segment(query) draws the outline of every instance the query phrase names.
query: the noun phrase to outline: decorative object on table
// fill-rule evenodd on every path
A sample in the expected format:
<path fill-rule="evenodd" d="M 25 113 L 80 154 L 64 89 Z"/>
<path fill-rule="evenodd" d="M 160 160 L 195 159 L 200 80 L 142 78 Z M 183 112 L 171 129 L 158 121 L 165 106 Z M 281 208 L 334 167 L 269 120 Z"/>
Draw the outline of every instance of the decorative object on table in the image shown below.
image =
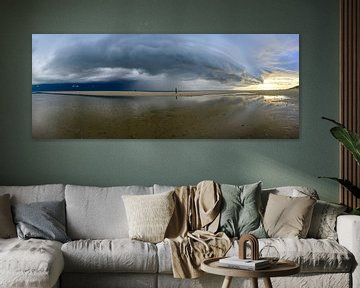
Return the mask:
<path fill-rule="evenodd" d="M 263 138 L 284 139 L 299 137 L 299 34 L 95 34 L 32 34 L 32 137 L 38 139 L 58 138 L 67 139 L 75 138 L 160 139 L 189 139 L 193 138 L 216 139 L 232 138 L 255 139 Z"/>
<path fill-rule="evenodd" d="M 239 248 L 238 255 L 240 259 L 247 259 L 246 248 L 247 248 L 246 244 L 248 241 L 250 245 L 251 257 L 252 260 L 258 260 L 259 258 L 259 244 L 258 240 L 254 235 L 250 234 L 246 234 L 242 236 L 239 238 L 238 243 Z"/>
<path fill-rule="evenodd" d="M 251 260 L 253 259 L 241 259 L 237 256 L 232 256 L 234 257 L 223 258 L 219 260 L 219 265 L 223 267 L 251 270 L 258 270 L 267 268 L 271 266 L 271 264 L 269 260 L 265 259 Z"/>
<path fill-rule="evenodd" d="M 259 244 L 258 240 L 254 235 L 250 234 L 246 234 L 241 236 L 238 242 L 239 247 L 238 256 L 229 257 L 227 258 L 223 258 L 219 260 L 219 265 L 223 267 L 242 269 L 253 270 L 257 270 L 266 268 L 270 267 L 271 263 L 268 259 L 259 259 Z M 251 254 L 251 259 L 248 259 L 246 254 L 247 244 L 249 243 Z"/>
<path fill-rule="evenodd" d="M 332 119 L 325 117 L 321 118 L 331 122 L 338 125 L 330 129 L 332 136 L 338 140 L 353 156 L 354 160 L 360 165 L 360 136 L 354 132 L 349 130 L 342 124 Z M 330 179 L 336 181 L 346 188 L 356 199 L 360 199 L 360 188 L 347 179 L 343 179 L 335 177 L 326 177 L 322 176 L 318 178 L 325 178 Z M 355 209 L 351 214 L 360 215 L 360 209 Z M 354 208 L 360 208 L 359 206 Z"/>
<path fill-rule="evenodd" d="M 212 259 L 207 259 L 202 262 L 201 267 L 202 270 L 208 273 L 224 276 L 224 280 L 221 288 L 229 288 L 231 284 L 233 277 L 250 278 L 252 282 L 253 288 L 258 287 L 258 278 L 262 278 L 264 282 L 266 288 L 273 288 L 270 277 L 280 277 L 292 275 L 296 274 L 300 272 L 300 266 L 293 261 L 283 260 L 279 261 L 277 264 L 273 265 L 269 268 L 267 268 L 260 270 L 255 270 L 237 269 L 225 267 L 221 267 L 219 264 L 219 260 L 223 258 L 210 258 Z"/>
<path fill-rule="evenodd" d="M 268 267 L 272 264 L 274 264 L 278 261 L 280 257 L 279 253 L 275 247 L 270 245 L 265 245 L 259 252 L 259 243 L 257 237 L 251 234 L 246 234 L 241 236 L 238 242 L 239 249 L 237 258 L 240 259 L 248 260 L 246 252 L 249 243 L 250 248 L 251 258 L 254 262 L 244 263 L 238 263 L 243 266 L 247 265 L 249 268 L 247 269 L 253 268 L 253 270 L 262 269 Z M 257 263 L 258 260 L 261 260 L 261 262 Z M 226 258 L 231 261 L 232 259 Z M 235 257 L 230 257 L 233 258 Z"/>
<path fill-rule="evenodd" d="M 276 248 L 276 247 L 273 246 L 268 244 L 264 246 L 259 252 L 260 259 L 267 260 L 272 266 L 272 264 L 276 264 L 279 260 L 280 258 L 280 254 Z"/>

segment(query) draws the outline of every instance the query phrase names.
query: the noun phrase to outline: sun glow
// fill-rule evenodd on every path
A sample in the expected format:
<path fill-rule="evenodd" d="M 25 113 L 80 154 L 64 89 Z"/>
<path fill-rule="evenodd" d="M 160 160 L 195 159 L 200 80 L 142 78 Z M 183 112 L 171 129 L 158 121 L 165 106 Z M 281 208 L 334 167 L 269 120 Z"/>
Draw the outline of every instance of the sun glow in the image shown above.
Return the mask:
<path fill-rule="evenodd" d="M 253 85 L 238 87 L 234 88 L 237 90 L 282 90 L 287 89 L 298 86 L 299 84 L 299 77 L 298 73 L 291 72 L 277 71 L 275 72 L 269 72 L 265 73 L 262 75 L 263 81 L 262 83 Z"/>

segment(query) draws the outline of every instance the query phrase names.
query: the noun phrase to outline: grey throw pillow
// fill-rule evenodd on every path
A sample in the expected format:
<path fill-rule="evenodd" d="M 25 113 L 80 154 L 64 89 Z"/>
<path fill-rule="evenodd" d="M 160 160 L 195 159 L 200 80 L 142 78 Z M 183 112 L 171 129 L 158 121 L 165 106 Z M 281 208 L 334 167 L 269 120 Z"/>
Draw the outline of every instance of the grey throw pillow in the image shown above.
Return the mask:
<path fill-rule="evenodd" d="M 13 206 L 13 213 L 19 239 L 20 238 L 25 239 L 36 238 L 59 241 L 64 243 L 70 240 L 65 231 L 65 201 L 50 201 L 48 202 L 36 202 L 28 204 L 17 204 Z"/>
<path fill-rule="evenodd" d="M 323 239 L 328 239 L 337 240 L 336 221 L 337 217 L 345 212 L 347 208 L 346 206 L 327 202 L 318 200 L 315 205 L 312 217 L 310 228 L 308 234 L 308 238 Z"/>
<path fill-rule="evenodd" d="M 261 182 L 240 186 L 224 184 L 221 185 L 222 198 L 222 207 L 220 217 L 219 231 L 225 232 L 230 237 L 240 237 L 241 235 L 250 233 L 259 238 L 265 238 L 266 234 L 262 224 L 260 213 Z"/>
<path fill-rule="evenodd" d="M 8 193 L 4 195 L 0 196 L 0 238 L 11 238 L 16 237 L 16 231 L 12 216 L 11 211 L 10 197 Z"/>

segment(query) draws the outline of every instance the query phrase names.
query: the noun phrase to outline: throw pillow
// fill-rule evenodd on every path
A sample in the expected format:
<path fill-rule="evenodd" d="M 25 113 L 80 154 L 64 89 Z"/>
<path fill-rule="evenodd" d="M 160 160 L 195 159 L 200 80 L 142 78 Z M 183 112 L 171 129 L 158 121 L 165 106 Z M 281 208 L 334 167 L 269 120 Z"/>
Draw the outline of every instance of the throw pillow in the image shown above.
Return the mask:
<path fill-rule="evenodd" d="M 16 237 L 16 231 L 12 216 L 11 211 L 10 197 L 8 193 L 4 195 L 0 196 L 0 238 L 11 238 Z"/>
<path fill-rule="evenodd" d="M 122 196 L 125 208 L 129 229 L 129 238 L 154 243 L 161 242 L 164 238 L 165 233 L 173 213 L 175 205 L 175 202 L 173 196 L 174 191 L 151 195 L 126 195 Z"/>
<path fill-rule="evenodd" d="M 304 197 L 293 197 L 270 194 L 266 208 L 264 218 L 264 227 L 269 237 L 290 238 L 297 237 L 302 238 L 306 238 L 310 225 L 313 210 L 316 200 L 308 196 Z"/>
<path fill-rule="evenodd" d="M 37 202 L 26 204 L 17 204 L 13 206 L 13 213 L 18 235 L 18 237 L 24 239 L 37 238 L 62 242 L 66 242 L 70 240 L 65 231 L 65 201 L 50 201 L 48 202 Z"/>
<path fill-rule="evenodd" d="M 310 228 L 308 233 L 308 237 L 318 239 L 328 239 L 337 240 L 336 224 L 336 220 L 338 216 L 346 211 L 346 206 L 327 202 L 318 200 L 315 205 L 312 217 Z"/>
<path fill-rule="evenodd" d="M 225 232 L 230 237 L 239 237 L 244 234 L 250 233 L 259 238 L 265 238 L 266 234 L 262 224 L 260 213 L 261 182 L 241 186 L 229 185 L 225 184 L 221 185 L 222 198 L 222 208 L 220 214 L 220 218 L 219 231 Z"/>

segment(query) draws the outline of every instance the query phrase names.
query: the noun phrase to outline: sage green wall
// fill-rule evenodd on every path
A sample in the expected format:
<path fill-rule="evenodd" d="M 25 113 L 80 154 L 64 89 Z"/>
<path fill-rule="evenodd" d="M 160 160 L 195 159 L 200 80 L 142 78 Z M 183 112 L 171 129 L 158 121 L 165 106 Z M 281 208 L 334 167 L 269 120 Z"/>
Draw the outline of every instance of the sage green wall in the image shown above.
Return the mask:
<path fill-rule="evenodd" d="M 0 6 L 1 45 L 0 50 L 1 83 L 0 98 L 0 185 L 22 185 L 44 183 L 67 183 L 92 185 L 169 184 L 177 185 L 195 183 L 203 179 L 214 179 L 222 183 L 246 183 L 261 179 L 266 187 L 278 185 L 308 185 L 316 188 L 324 200 L 338 201 L 337 185 L 329 181 L 316 179 L 318 175 L 338 175 L 337 143 L 330 137 L 328 130 L 332 126 L 320 119 L 323 115 L 338 118 L 338 2 L 334 0 L 245 0 L 122 0 L 34 1 L 2 0 Z M 50 140 L 33 140 L 31 134 L 31 33 L 300 33 L 300 71 L 300 138 L 295 140 Z"/>

